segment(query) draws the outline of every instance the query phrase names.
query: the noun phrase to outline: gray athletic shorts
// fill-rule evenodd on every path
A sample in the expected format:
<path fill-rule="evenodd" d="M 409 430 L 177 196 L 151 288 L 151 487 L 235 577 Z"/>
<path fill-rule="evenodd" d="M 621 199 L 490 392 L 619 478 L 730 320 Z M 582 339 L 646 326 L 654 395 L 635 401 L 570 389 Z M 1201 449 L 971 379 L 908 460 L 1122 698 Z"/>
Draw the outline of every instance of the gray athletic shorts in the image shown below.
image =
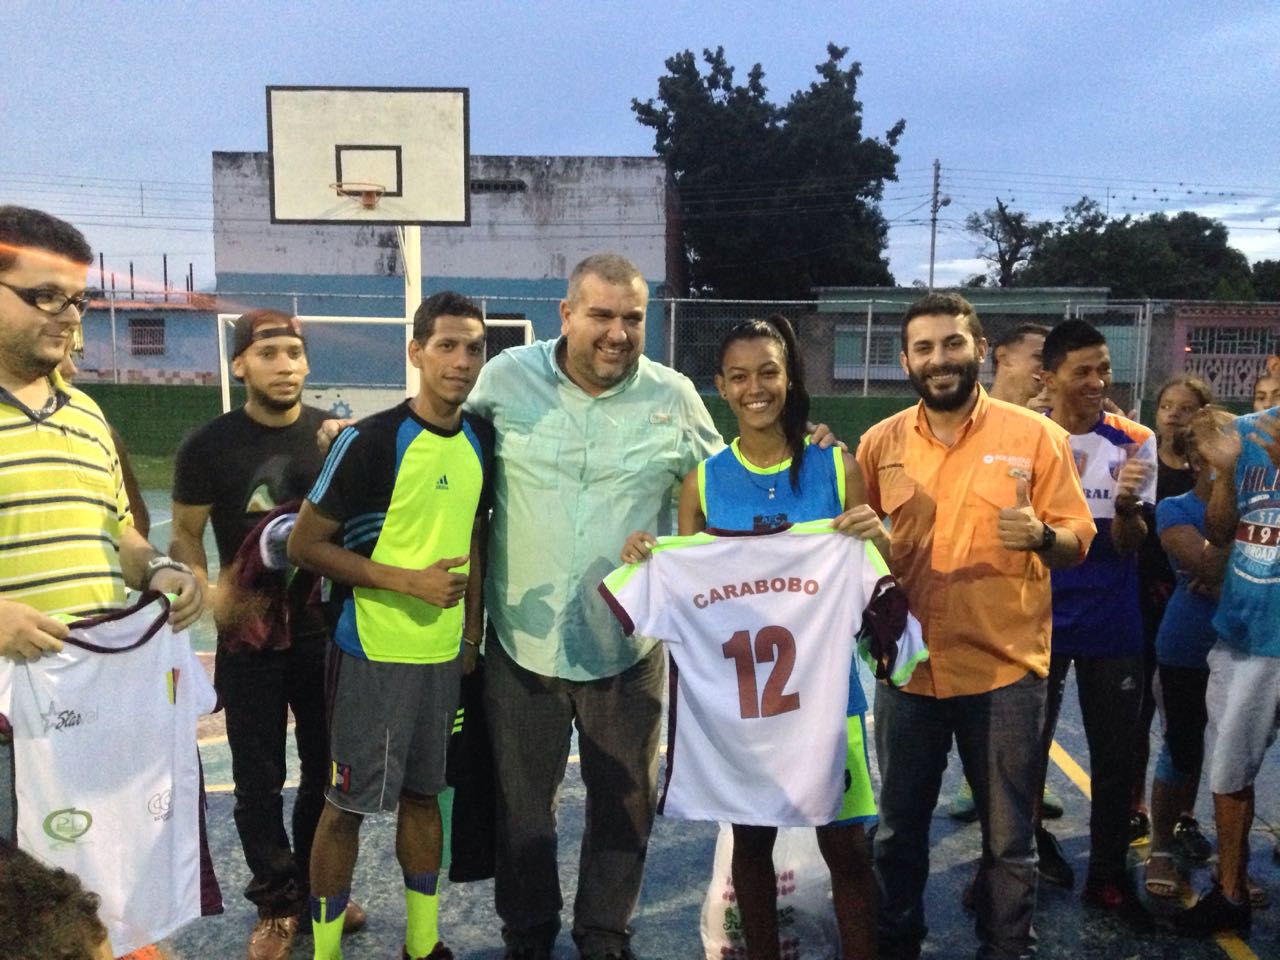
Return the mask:
<path fill-rule="evenodd" d="M 461 656 L 442 663 L 425 664 L 371 661 L 351 656 L 335 646 L 330 649 L 328 692 L 330 724 L 330 767 L 326 798 L 342 810 L 364 814 L 395 810 L 401 791 L 431 797 L 444 790 L 447 747 L 459 698 Z"/>

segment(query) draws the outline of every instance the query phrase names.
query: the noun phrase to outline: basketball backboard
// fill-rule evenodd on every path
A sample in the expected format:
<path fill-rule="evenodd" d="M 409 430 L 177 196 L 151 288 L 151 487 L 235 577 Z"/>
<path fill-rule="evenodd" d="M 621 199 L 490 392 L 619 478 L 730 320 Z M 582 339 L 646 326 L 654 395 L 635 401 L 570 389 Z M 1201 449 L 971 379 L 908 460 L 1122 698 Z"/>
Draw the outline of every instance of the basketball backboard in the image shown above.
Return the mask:
<path fill-rule="evenodd" d="M 433 225 L 470 225 L 468 90 L 464 88 L 398 88 L 271 86 L 267 87 L 268 146 L 270 161 L 271 222 L 298 223 Z"/>

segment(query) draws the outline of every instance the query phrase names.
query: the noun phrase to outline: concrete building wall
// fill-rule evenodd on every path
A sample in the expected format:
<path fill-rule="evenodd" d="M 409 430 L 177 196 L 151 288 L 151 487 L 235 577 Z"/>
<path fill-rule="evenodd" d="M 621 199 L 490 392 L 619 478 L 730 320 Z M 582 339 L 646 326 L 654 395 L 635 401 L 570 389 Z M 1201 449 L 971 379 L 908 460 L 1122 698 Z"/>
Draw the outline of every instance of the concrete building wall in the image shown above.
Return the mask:
<path fill-rule="evenodd" d="M 654 285 L 666 280 L 667 184 L 665 166 L 658 158 L 630 157 L 473 156 L 471 160 L 472 194 L 471 226 L 422 228 L 423 274 L 438 277 L 478 277 L 517 280 L 565 277 L 575 263 L 592 252 L 615 249 L 631 258 Z M 401 276 L 394 227 L 271 224 L 267 153 L 213 153 L 215 265 L 221 289 L 226 274 Z"/>
<path fill-rule="evenodd" d="M 539 339 L 559 334 L 558 304 L 570 269 L 583 257 L 600 251 L 617 251 L 631 258 L 643 273 L 654 297 L 665 288 L 668 245 L 669 192 L 665 167 L 657 158 L 629 157 L 472 156 L 472 224 L 462 227 L 426 227 L 422 229 L 423 294 L 447 287 L 484 301 L 486 313 L 529 318 Z M 305 315 L 348 316 L 397 316 L 403 312 L 403 274 L 394 227 L 271 224 L 267 153 L 213 153 L 215 268 L 219 298 L 228 313 L 251 307 L 272 307 Z M 646 354 L 662 358 L 666 336 L 660 307 L 648 311 Z M 364 328 L 377 343 L 394 341 L 396 334 Z"/>

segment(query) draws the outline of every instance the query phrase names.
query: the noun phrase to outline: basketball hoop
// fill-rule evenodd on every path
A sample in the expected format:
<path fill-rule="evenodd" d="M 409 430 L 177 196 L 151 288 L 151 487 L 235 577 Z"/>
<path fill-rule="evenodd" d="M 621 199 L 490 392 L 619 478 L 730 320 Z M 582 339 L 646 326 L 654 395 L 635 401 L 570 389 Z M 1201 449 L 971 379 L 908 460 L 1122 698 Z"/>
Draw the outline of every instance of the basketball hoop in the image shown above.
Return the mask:
<path fill-rule="evenodd" d="M 340 181 L 329 184 L 331 188 L 341 197 L 358 197 L 363 208 L 367 210 L 371 210 L 376 208 L 381 197 L 386 191 L 385 185 L 377 183 L 353 181 Z"/>

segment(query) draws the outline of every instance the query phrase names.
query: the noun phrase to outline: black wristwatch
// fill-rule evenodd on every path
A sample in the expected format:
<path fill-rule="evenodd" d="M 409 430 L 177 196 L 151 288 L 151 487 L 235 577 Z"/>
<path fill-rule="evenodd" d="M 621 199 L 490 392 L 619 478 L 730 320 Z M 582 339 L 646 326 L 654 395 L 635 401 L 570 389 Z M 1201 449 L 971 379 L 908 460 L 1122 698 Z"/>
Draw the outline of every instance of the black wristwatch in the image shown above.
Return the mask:
<path fill-rule="evenodd" d="M 1042 521 L 1043 525 L 1043 531 L 1040 543 L 1031 548 L 1032 552 L 1043 554 L 1049 552 L 1056 545 L 1057 535 L 1055 529 L 1050 525 Z"/>

